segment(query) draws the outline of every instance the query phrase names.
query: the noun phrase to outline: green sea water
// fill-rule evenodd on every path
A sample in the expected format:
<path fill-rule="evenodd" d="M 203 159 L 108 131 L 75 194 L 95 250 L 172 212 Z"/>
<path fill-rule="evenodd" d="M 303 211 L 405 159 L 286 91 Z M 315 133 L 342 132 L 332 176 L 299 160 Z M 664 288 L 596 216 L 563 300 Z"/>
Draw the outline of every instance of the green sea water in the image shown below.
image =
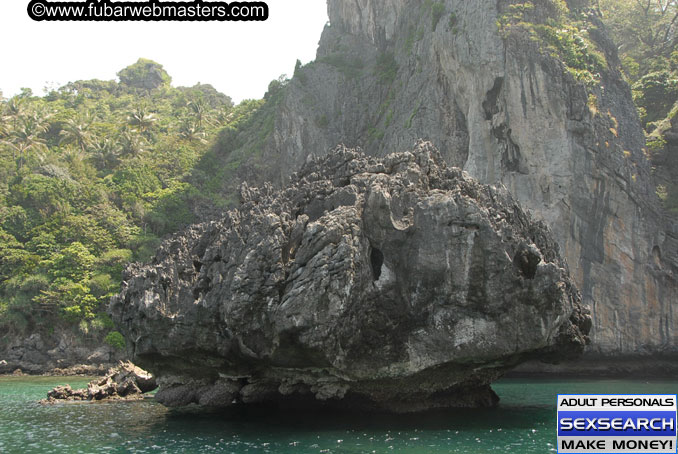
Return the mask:
<path fill-rule="evenodd" d="M 561 393 L 678 393 L 678 382 L 587 380 L 563 381 L 510 379 L 495 383 L 494 388 L 502 399 L 499 408 L 479 410 L 451 410 L 400 416 L 314 412 L 295 413 L 265 410 L 231 413 L 205 413 L 194 410 L 169 410 L 151 400 L 138 402 L 57 404 L 44 406 L 37 403 L 53 386 L 68 383 L 75 387 L 86 385 L 87 379 L 58 378 L 0 377 L 0 453 L 291 453 L 540 453 L 555 452 L 556 394 Z"/>

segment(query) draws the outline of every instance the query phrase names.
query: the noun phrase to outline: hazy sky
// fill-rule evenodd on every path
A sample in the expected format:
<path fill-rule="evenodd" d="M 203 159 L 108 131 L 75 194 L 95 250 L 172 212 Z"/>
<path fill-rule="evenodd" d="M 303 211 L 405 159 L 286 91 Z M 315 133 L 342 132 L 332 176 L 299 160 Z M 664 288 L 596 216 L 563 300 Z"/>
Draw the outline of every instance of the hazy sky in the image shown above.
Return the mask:
<path fill-rule="evenodd" d="M 58 87 L 70 81 L 96 78 L 106 80 L 115 79 L 119 70 L 133 63 L 140 57 L 152 59 L 162 64 L 173 79 L 173 85 L 193 85 L 199 82 L 211 84 L 237 101 L 249 98 L 261 98 L 265 92 L 269 82 L 284 73 L 291 74 L 297 58 L 305 63 L 314 59 L 321 32 L 327 20 L 326 2 L 322 0 L 268 0 L 270 18 L 264 22 L 34 22 L 27 15 L 28 0 L 0 0 L 0 40 L 3 44 L 0 54 L 0 89 L 6 98 L 15 94 L 23 87 L 29 87 L 39 94 L 46 85 Z"/>

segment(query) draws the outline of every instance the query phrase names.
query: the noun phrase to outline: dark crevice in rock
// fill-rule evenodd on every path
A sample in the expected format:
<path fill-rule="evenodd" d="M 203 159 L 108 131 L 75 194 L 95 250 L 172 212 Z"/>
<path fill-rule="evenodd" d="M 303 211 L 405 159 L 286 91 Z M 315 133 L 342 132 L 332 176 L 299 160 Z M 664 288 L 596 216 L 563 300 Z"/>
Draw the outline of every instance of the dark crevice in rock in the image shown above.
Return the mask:
<path fill-rule="evenodd" d="M 384 255 L 380 250 L 376 248 L 372 248 L 370 255 L 370 260 L 372 271 L 373 276 L 375 281 L 379 280 L 381 276 L 382 270 L 382 266 L 384 262 Z"/>
<path fill-rule="evenodd" d="M 493 116 L 500 112 L 500 108 L 498 102 L 499 96 L 502 90 L 504 82 L 504 77 L 496 77 L 494 83 L 493 88 L 488 92 L 486 98 L 483 102 L 482 105 L 485 115 L 485 119 L 489 121 L 491 120 Z"/>
<path fill-rule="evenodd" d="M 502 163 L 502 167 L 509 171 L 514 172 L 527 173 L 521 154 L 520 147 L 511 136 L 512 132 L 506 121 L 502 121 L 501 117 L 494 118 L 502 112 L 503 108 L 500 104 L 500 98 L 504 84 L 504 77 L 496 77 L 492 89 L 488 92 L 485 99 L 482 103 L 482 107 L 485 115 L 485 120 L 492 122 L 491 132 L 498 142 L 500 147 Z"/>
<path fill-rule="evenodd" d="M 200 295 L 206 293 L 210 288 L 211 279 L 205 275 L 204 277 L 200 279 L 193 290 L 193 296 L 196 300 L 200 298 Z"/>
<path fill-rule="evenodd" d="M 285 294 L 285 290 L 286 286 L 284 282 L 282 282 L 277 285 L 278 293 L 278 302 L 281 304 Z"/>
<path fill-rule="evenodd" d="M 661 250 L 659 246 L 655 245 L 652 250 L 652 254 L 653 256 L 656 261 L 661 262 L 662 257 Z"/>
<path fill-rule="evenodd" d="M 527 246 L 521 246 L 514 256 L 513 261 L 514 266 L 517 268 L 521 275 L 527 279 L 534 279 L 536 275 L 538 265 L 541 261 L 541 257 Z"/>
<path fill-rule="evenodd" d="M 498 137 L 503 144 L 502 162 L 502 166 L 509 171 L 527 174 L 528 172 L 524 169 L 524 165 L 522 161 L 522 157 L 519 145 L 513 141 L 511 134 L 511 130 L 504 127 L 500 129 L 502 132 L 497 131 L 499 135 Z"/>

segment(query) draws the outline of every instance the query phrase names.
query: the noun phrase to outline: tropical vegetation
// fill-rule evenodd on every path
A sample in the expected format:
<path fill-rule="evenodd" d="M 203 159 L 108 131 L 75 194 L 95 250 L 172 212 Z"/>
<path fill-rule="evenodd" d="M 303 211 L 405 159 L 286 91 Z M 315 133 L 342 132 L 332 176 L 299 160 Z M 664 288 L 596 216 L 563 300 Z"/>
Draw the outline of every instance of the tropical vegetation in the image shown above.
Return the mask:
<path fill-rule="evenodd" d="M 219 187 L 213 182 L 220 174 L 212 165 L 216 142 L 222 150 L 238 137 L 240 126 L 251 120 L 266 101 L 246 101 L 235 107 L 229 97 L 202 83 L 192 87 L 173 87 L 169 76 L 160 64 L 143 59 L 118 73 L 119 81 L 88 80 L 70 83 L 43 96 L 36 96 L 28 89 L 10 99 L 0 98 L 0 343 L 29 332 L 51 333 L 55 330 L 73 330 L 78 336 L 103 341 L 120 348 L 122 341 L 105 312 L 110 296 L 119 289 L 123 267 L 131 261 L 148 259 L 163 237 L 194 221 L 207 200 L 219 202 Z"/>
<path fill-rule="evenodd" d="M 666 139 L 672 127 L 672 123 L 678 111 L 678 0 L 597 0 L 595 3 L 618 48 L 625 74 L 632 87 L 634 100 L 638 108 L 641 121 L 646 131 L 649 154 L 654 162 L 659 162 L 663 168 L 661 173 L 669 176 L 670 181 L 659 185 L 657 192 L 667 208 L 678 213 L 678 150 L 669 146 Z"/>

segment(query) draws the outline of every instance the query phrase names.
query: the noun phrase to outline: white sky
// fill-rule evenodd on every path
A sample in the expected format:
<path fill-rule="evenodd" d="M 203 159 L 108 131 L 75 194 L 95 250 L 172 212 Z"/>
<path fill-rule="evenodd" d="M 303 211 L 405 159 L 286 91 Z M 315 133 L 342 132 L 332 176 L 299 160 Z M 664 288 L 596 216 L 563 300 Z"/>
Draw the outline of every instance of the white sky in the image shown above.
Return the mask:
<path fill-rule="evenodd" d="M 0 40 L 3 44 L 0 53 L 0 89 L 6 98 L 16 94 L 24 87 L 31 88 L 37 94 L 41 94 L 46 85 L 58 87 L 70 81 L 93 79 L 111 80 L 119 70 L 133 63 L 140 57 L 151 59 L 163 65 L 172 78 L 173 86 L 191 86 L 199 82 L 211 84 L 220 91 L 232 97 L 235 102 L 250 98 L 261 98 L 265 92 L 269 82 L 282 74 L 292 75 L 296 59 L 306 63 L 314 59 L 318 41 L 327 19 L 326 1 L 322 0 L 268 0 L 270 18 L 264 22 L 34 22 L 27 15 L 28 0 L 0 0 Z"/>

